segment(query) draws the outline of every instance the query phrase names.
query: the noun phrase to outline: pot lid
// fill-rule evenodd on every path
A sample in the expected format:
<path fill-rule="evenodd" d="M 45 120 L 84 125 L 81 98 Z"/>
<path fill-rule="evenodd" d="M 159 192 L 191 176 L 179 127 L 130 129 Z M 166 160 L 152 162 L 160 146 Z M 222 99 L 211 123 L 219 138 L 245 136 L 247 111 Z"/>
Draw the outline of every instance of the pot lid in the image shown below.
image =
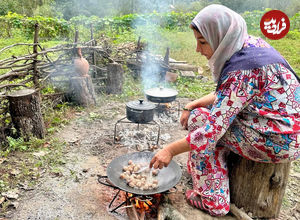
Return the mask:
<path fill-rule="evenodd" d="M 153 110 L 155 108 L 155 104 L 145 101 L 142 99 L 138 99 L 140 100 L 131 101 L 126 104 L 127 107 L 138 110 Z"/>
<path fill-rule="evenodd" d="M 178 93 L 175 89 L 159 87 L 155 87 L 157 88 L 152 88 L 147 90 L 145 93 L 146 95 L 154 97 L 170 97 L 178 95 Z"/>

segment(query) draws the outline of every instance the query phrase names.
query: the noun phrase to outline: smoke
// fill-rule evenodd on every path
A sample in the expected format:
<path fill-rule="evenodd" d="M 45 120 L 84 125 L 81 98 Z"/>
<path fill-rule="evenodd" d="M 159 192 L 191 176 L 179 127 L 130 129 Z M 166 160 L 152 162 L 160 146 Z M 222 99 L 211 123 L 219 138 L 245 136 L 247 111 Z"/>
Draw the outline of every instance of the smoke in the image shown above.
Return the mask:
<path fill-rule="evenodd" d="M 158 13 L 156 16 L 154 11 L 153 16 L 146 15 L 146 19 L 140 17 L 135 20 L 132 26 L 137 36 L 140 36 L 143 41 L 146 42 L 146 47 L 141 55 L 142 63 L 141 73 L 142 85 L 144 91 L 145 91 L 151 88 L 162 86 L 166 82 L 161 78 L 162 72 L 161 66 L 160 64 L 163 60 L 162 56 L 157 56 L 153 55 L 157 52 L 158 47 L 160 43 L 163 39 L 160 28 L 162 20 Z M 161 12 L 159 13 L 168 12 L 170 9 L 169 4 L 165 2 L 155 0 L 151 0 L 152 3 L 151 7 L 155 10 Z M 139 0 L 139 3 L 143 3 L 145 1 Z"/>

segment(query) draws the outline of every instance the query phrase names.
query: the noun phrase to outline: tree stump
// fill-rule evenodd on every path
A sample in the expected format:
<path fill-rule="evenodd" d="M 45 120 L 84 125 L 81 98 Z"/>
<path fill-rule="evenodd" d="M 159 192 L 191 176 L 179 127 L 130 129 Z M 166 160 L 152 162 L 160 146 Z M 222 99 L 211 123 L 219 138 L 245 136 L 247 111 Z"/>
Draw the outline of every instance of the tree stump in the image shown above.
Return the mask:
<path fill-rule="evenodd" d="M 112 63 L 107 65 L 107 76 L 106 93 L 109 94 L 121 94 L 122 92 L 123 84 L 124 80 L 123 77 L 124 71 L 122 67 L 122 65 L 116 63 Z"/>
<path fill-rule="evenodd" d="M 239 208 L 243 208 L 246 213 L 251 212 L 253 217 L 266 219 L 273 218 L 277 218 L 279 214 L 283 198 L 289 175 L 290 163 L 275 164 L 267 163 L 260 163 L 245 159 L 231 152 L 228 159 L 231 203 L 233 203 Z"/>
<path fill-rule="evenodd" d="M 40 106 L 40 98 L 39 94 L 36 90 L 32 89 L 22 89 L 24 90 L 19 90 L 15 92 L 8 95 L 9 105 L 9 109 L 13 124 L 17 131 L 19 136 L 23 137 L 25 141 L 29 140 L 30 135 L 40 138 L 45 138 L 45 128 L 43 119 Z"/>
<path fill-rule="evenodd" d="M 72 100 L 79 105 L 88 106 L 97 104 L 96 103 L 95 93 L 91 78 L 89 75 L 87 75 L 83 77 L 72 77 L 70 80 L 70 87 L 72 96 Z"/>

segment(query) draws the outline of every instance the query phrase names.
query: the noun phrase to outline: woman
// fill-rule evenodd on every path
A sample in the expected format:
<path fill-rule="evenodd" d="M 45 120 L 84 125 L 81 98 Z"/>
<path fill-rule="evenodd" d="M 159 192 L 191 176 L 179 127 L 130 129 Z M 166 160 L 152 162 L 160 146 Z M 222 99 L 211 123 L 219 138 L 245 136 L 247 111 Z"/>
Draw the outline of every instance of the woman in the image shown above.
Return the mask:
<path fill-rule="evenodd" d="M 208 58 L 214 79 L 217 84 L 216 92 L 185 105 L 180 121 L 183 126 L 188 128 L 189 132 L 188 136 L 166 146 L 155 155 L 150 163 L 150 167 L 161 168 L 168 165 L 173 156 L 189 151 L 188 170 L 192 177 L 193 183 L 193 189 L 186 192 L 186 196 L 188 203 L 197 208 L 208 211 L 212 216 L 227 215 L 230 206 L 228 173 L 226 162 L 226 156 L 230 150 L 248 159 L 259 162 L 274 163 L 281 163 L 294 160 L 299 157 L 300 103 L 300 90 L 298 78 L 290 66 L 279 53 L 263 40 L 248 35 L 245 20 L 238 14 L 223 5 L 210 5 L 199 12 L 192 22 L 191 27 L 197 42 L 197 51 Z M 213 104 L 210 110 L 206 108 L 209 104 Z"/>

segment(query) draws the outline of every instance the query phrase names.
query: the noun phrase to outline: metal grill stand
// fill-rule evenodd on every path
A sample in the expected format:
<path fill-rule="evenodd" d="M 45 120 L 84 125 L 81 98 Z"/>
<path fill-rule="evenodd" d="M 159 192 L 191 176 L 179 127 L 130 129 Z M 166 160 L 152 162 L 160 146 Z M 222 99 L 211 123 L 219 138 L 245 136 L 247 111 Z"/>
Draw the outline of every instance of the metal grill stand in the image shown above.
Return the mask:
<path fill-rule="evenodd" d="M 117 124 L 121 123 L 136 124 L 137 124 L 138 128 L 137 128 L 139 131 L 139 127 L 141 123 L 131 122 L 133 121 L 126 120 L 124 120 L 128 118 L 126 117 L 120 119 L 115 123 L 114 132 L 114 143 L 116 142 L 117 128 Z M 157 138 L 156 145 L 158 146 L 160 134 L 160 128 L 159 124 L 156 121 L 152 120 L 151 122 L 143 123 L 142 124 L 156 125 L 158 128 Z"/>
<path fill-rule="evenodd" d="M 112 213 L 119 214 L 119 215 L 121 214 L 117 212 L 117 210 L 126 204 L 130 203 L 131 201 L 135 199 L 145 202 L 153 212 L 157 212 L 157 210 L 154 210 L 152 206 L 148 203 L 147 204 L 147 200 L 150 201 L 154 198 L 150 195 L 139 195 L 130 193 L 130 197 L 128 192 L 124 191 L 119 188 L 108 183 L 102 181 L 102 179 L 106 179 L 107 181 L 108 177 L 106 176 L 100 176 L 99 174 L 98 178 L 98 182 L 101 184 L 118 190 L 116 194 L 115 194 L 108 207 L 108 211 Z M 117 205 L 113 207 L 112 207 L 114 202 L 118 196 L 121 191 L 125 192 L 126 194 L 126 200 Z M 171 193 L 169 189 L 168 191 L 159 194 L 167 194 Z M 177 190 L 176 187 L 172 187 L 176 190 Z M 126 208 L 126 205 L 125 207 L 122 208 Z"/>

